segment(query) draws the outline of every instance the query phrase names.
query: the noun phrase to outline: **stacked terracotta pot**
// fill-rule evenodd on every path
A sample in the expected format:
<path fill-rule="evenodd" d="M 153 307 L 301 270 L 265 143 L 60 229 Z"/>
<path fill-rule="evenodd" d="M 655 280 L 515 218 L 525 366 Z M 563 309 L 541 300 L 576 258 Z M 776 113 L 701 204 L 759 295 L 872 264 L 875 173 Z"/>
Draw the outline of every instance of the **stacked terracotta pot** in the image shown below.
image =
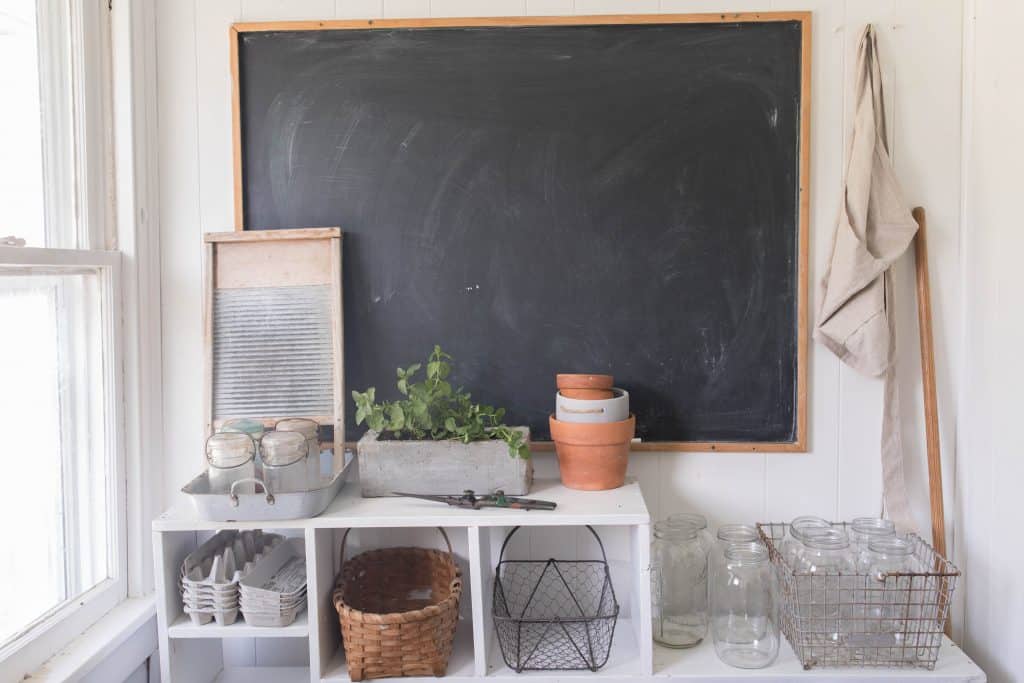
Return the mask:
<path fill-rule="evenodd" d="M 631 442 L 635 433 L 635 418 L 629 411 L 629 394 L 622 389 L 614 388 L 614 379 L 611 375 L 559 374 L 557 378 L 556 413 L 549 418 L 551 434 L 555 445 L 563 484 L 570 488 L 584 490 L 603 490 L 617 488 L 624 483 Z"/>

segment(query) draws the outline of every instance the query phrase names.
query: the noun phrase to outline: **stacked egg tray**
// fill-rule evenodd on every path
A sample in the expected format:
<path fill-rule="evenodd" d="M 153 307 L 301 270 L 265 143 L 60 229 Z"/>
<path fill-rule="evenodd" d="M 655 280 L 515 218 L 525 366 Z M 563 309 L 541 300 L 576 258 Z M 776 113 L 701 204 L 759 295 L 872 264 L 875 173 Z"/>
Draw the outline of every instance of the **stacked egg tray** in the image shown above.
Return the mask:
<path fill-rule="evenodd" d="M 293 623 L 306 606 L 307 581 L 306 566 L 301 539 L 290 539 L 278 545 L 250 572 L 239 581 L 240 605 L 246 623 L 255 626 L 282 627 Z"/>
<path fill-rule="evenodd" d="M 204 625 L 213 621 L 222 626 L 232 625 L 237 619 L 240 606 L 239 582 L 258 567 L 277 548 L 284 544 L 284 538 L 277 534 L 266 534 L 259 530 L 244 531 L 227 530 L 219 532 L 186 557 L 182 564 L 180 575 L 180 590 L 185 611 L 194 625 Z"/>

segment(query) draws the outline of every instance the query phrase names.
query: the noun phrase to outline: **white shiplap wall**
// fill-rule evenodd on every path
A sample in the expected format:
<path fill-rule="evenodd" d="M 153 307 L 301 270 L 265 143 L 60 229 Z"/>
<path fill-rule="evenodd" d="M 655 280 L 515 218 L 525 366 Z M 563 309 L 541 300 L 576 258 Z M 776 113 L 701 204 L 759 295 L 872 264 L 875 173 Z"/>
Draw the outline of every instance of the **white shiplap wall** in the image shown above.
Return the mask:
<path fill-rule="evenodd" d="M 161 212 L 164 378 L 164 503 L 172 503 L 180 487 L 199 470 L 201 446 L 201 233 L 231 229 L 233 224 L 228 26 L 233 21 L 334 18 L 778 10 L 813 10 L 811 268 L 813 288 L 825 259 L 840 196 L 850 103 L 847 90 L 858 34 L 865 21 L 877 24 L 889 87 L 894 157 L 909 200 L 927 207 L 930 218 L 930 244 L 944 452 L 947 473 L 952 473 L 959 324 L 961 41 L 962 3 L 958 0 L 344 0 L 157 0 L 159 157 Z M 729 521 L 781 520 L 808 513 L 837 518 L 879 512 L 881 470 L 877 455 L 881 402 L 880 381 L 860 377 L 812 344 L 810 396 L 810 450 L 807 454 L 639 453 L 632 457 L 631 470 L 640 480 L 654 515 L 685 509 L 704 511 L 713 524 Z M 922 527 L 928 528 L 912 262 L 904 261 L 897 270 L 900 349 L 905 361 L 900 374 L 909 418 L 905 425 L 911 480 Z M 952 474 L 947 477 L 947 504 L 952 511 Z M 544 456 L 541 471 L 554 471 L 549 456 Z"/>

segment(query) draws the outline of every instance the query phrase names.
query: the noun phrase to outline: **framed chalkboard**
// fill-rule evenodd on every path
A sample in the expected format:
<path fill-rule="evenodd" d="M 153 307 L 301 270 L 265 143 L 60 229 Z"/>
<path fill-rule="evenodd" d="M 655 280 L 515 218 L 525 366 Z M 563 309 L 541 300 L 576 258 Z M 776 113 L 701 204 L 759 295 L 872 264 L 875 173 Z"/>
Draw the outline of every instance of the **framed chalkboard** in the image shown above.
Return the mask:
<path fill-rule="evenodd" d="M 479 400 L 508 408 L 509 423 L 530 425 L 535 441 L 547 441 L 556 372 L 609 372 L 630 394 L 642 450 L 803 451 L 807 442 L 807 249 L 810 40 L 810 13 L 341 21 L 238 24 L 232 27 L 236 229 L 281 229 L 340 224 L 344 232 L 345 383 L 348 390 L 377 386 L 379 396 L 393 387 L 395 369 L 423 358 L 436 342 L 455 356 L 459 381 Z"/>

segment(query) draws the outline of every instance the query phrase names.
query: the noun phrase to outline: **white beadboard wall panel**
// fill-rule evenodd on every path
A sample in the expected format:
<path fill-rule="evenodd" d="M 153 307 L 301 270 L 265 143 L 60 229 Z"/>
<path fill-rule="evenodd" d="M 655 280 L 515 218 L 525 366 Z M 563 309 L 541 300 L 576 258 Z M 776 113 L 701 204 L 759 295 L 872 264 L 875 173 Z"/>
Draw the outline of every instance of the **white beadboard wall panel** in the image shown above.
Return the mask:
<path fill-rule="evenodd" d="M 493 0 L 483 3 L 478 0 L 430 0 L 430 8 L 431 16 L 440 17 L 498 16 L 521 16 L 526 14 L 526 0 Z"/>
<path fill-rule="evenodd" d="M 995 683 L 1022 680 L 1024 656 L 1020 643 L 1024 637 L 1024 590 L 1019 569 L 1024 562 L 1024 547 L 1019 543 L 1021 483 L 1024 478 L 1024 460 L 1021 456 L 1020 429 L 1021 387 L 1024 383 L 1024 321 L 1019 300 L 1024 289 L 1024 268 L 1020 267 L 1024 244 L 1020 215 L 1020 182 L 1024 174 L 1024 131 L 1019 118 L 1024 105 L 1024 62 L 1020 58 L 1019 28 L 1024 22 L 1024 4 L 1016 0 L 968 0 L 966 9 L 965 78 L 964 227 L 964 388 L 960 398 L 960 456 L 957 461 L 958 506 L 961 522 L 957 529 L 956 560 L 965 573 L 961 584 L 967 603 L 963 645 Z"/>
<path fill-rule="evenodd" d="M 336 0 L 308 0 L 304 2 L 295 2 L 291 0 L 241 0 L 241 15 L 243 21 L 253 21 L 272 20 L 276 21 L 291 20 L 317 20 L 334 17 L 336 10 Z"/>
<path fill-rule="evenodd" d="M 655 13 L 660 11 L 658 0 L 574 0 L 574 14 L 587 15 L 617 13 L 627 14 L 632 13 Z"/>
<path fill-rule="evenodd" d="M 383 16 L 429 16 L 433 12 L 486 15 L 520 12 L 547 13 L 713 12 L 809 9 L 814 11 L 812 108 L 811 221 L 812 315 L 817 280 L 828 251 L 840 195 L 846 127 L 844 81 L 850 55 L 863 21 L 876 21 L 883 33 L 883 53 L 895 75 L 897 162 L 912 192 L 911 200 L 929 207 L 933 215 L 932 268 L 944 281 L 934 304 L 946 313 L 936 331 L 943 344 L 951 344 L 958 292 L 956 200 L 960 173 L 958 157 L 948 149 L 959 148 L 959 106 L 932 106 L 958 100 L 960 78 L 959 1 L 942 3 L 823 0 L 784 2 L 652 0 L 480 0 L 471 4 L 454 0 L 336 0 L 332 9 L 318 0 L 276 3 L 269 0 L 205 0 L 201 2 L 158 0 L 160 53 L 161 192 L 167 200 L 161 211 L 163 262 L 166 401 L 165 407 L 166 503 L 174 501 L 182 484 L 194 475 L 201 448 L 202 424 L 198 401 L 201 379 L 201 296 L 200 237 L 203 231 L 227 230 L 232 223 L 230 112 L 227 30 L 230 21 L 312 18 Z M 810 452 L 804 454 L 636 453 L 629 472 L 639 480 L 653 514 L 660 517 L 679 509 L 700 509 L 713 523 L 788 518 L 802 512 L 835 515 L 878 511 L 880 496 L 878 453 L 881 381 L 856 376 L 812 343 L 810 398 Z M 956 393 L 950 366 L 941 358 L 945 400 Z M 914 292 L 902 279 L 898 299 L 912 317 Z M 551 454 L 538 455 L 537 471 L 556 472 Z M 953 405 L 943 405 L 945 437 L 952 433 Z M 921 454 L 919 428 L 907 451 Z M 910 78 L 919 84 L 904 90 L 899 85 Z"/>
<path fill-rule="evenodd" d="M 163 350 L 161 373 L 168 381 L 163 385 L 164 425 L 162 448 L 165 458 L 161 471 L 165 504 L 169 504 L 200 462 L 203 417 L 201 409 L 202 361 L 202 282 L 200 266 L 202 221 L 199 203 L 198 116 L 196 77 L 197 61 L 195 4 L 191 2 L 164 1 L 156 3 L 158 96 L 159 193 L 163 200 L 159 209 L 161 261 L 161 318 L 163 339 L 172 344 Z"/>
<path fill-rule="evenodd" d="M 574 4 L 573 0 L 526 0 L 526 15 L 568 15 L 573 14 L 574 8 Z"/>
<path fill-rule="evenodd" d="M 392 18 L 415 17 L 425 17 L 430 16 L 430 0 L 382 0 L 382 16 Z"/>
<path fill-rule="evenodd" d="M 335 0 L 334 18 L 345 19 L 374 18 L 384 16 L 382 0 Z"/>

